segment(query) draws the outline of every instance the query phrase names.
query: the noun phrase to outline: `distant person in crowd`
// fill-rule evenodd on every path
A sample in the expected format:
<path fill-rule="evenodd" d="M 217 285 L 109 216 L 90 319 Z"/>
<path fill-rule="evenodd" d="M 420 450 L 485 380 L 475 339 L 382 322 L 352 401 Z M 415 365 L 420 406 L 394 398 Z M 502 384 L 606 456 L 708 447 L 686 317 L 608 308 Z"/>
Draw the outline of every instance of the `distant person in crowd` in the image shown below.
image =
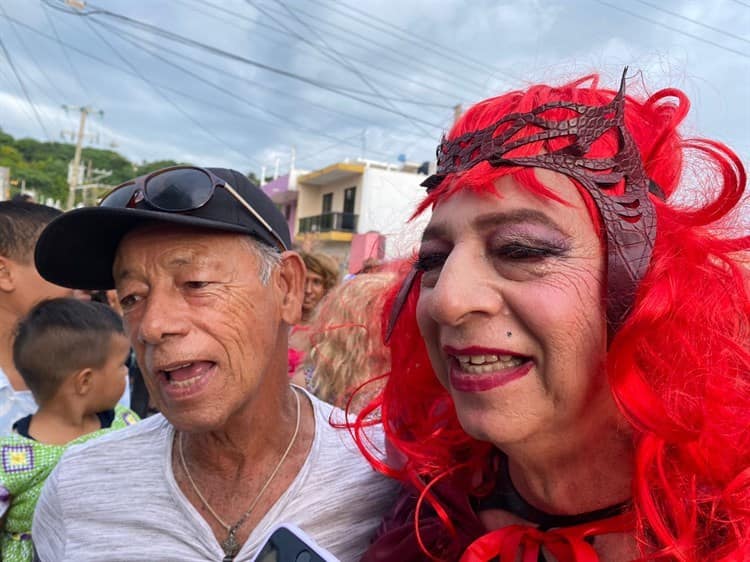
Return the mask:
<path fill-rule="evenodd" d="M 301 316 L 305 270 L 301 257 L 293 251 L 285 219 L 271 200 L 242 174 L 234 170 L 180 166 L 139 177 L 111 191 L 98 207 L 70 211 L 50 224 L 39 240 L 36 251 L 37 265 L 46 278 L 66 286 L 117 290 L 127 332 L 153 399 L 163 415 L 155 415 L 124 432 L 116 432 L 68 451 L 48 479 L 37 505 L 33 528 L 34 542 L 42 562 L 82 562 L 105 559 L 126 562 L 158 560 L 246 562 L 252 560 L 271 528 L 281 522 L 293 522 L 342 561 L 357 560 L 366 548 L 384 508 L 393 500 L 393 484 L 369 468 L 346 433 L 330 426 L 342 414 L 302 389 L 290 386 L 287 370 L 288 332 Z"/>
<path fill-rule="evenodd" d="M 303 253 L 302 258 L 306 267 L 306 271 L 304 287 L 304 298 L 302 306 L 302 322 L 306 323 L 310 321 L 318 305 L 328 292 L 339 283 L 340 275 L 340 268 L 336 260 L 330 255 L 320 252 L 313 253 Z"/>
<path fill-rule="evenodd" d="M 132 411 L 116 404 L 124 391 L 126 369 L 125 362 L 130 350 L 120 316 L 106 305 L 69 298 L 60 298 L 41 302 L 19 324 L 13 347 L 13 361 L 39 406 L 37 413 L 18 419 L 13 426 L 14 433 L 0 439 L 0 517 L 2 521 L 2 536 L 0 550 L 4 562 L 31 562 L 33 555 L 32 516 L 44 482 L 68 446 L 84 442 L 109 431 L 134 424 L 138 419 Z M 89 470 L 98 470 L 96 457 L 88 457 Z"/>
<path fill-rule="evenodd" d="M 302 320 L 292 327 L 290 335 L 290 343 L 288 353 L 288 371 L 291 377 L 295 373 L 302 359 L 309 349 L 309 324 L 318 305 L 328 292 L 339 283 L 340 275 L 339 265 L 335 259 L 329 255 L 321 252 L 308 253 L 302 251 L 301 256 L 306 268 L 304 287 L 304 296 L 302 304 Z"/>
<path fill-rule="evenodd" d="M 120 404 L 127 405 L 142 419 L 158 412 L 155 408 L 149 394 L 133 353 L 131 353 L 126 363 L 128 368 L 128 384 L 125 392 L 120 400 Z M 108 305 L 119 314 L 122 315 L 122 309 L 117 298 L 116 291 L 112 290 L 74 290 L 74 296 L 79 299 L 95 301 Z"/>
<path fill-rule="evenodd" d="M 14 201 L 2 201 L 0 205 L 0 436 L 11 433 L 12 424 L 20 418 L 36 411 L 37 406 L 32 395 L 14 365 L 12 354 L 15 327 L 21 318 L 27 315 L 33 305 L 45 299 L 72 295 L 71 290 L 46 282 L 38 273 L 33 260 L 34 247 L 40 232 L 50 221 L 62 213 L 53 208 L 33 203 Z"/>
<path fill-rule="evenodd" d="M 363 263 L 361 268 L 358 273 L 360 274 L 369 273 L 374 273 L 380 271 L 383 267 L 383 263 L 380 259 L 376 258 L 367 258 Z"/>
<path fill-rule="evenodd" d="M 323 400 L 354 413 L 359 412 L 379 390 L 381 385 L 379 381 L 372 382 L 355 394 L 351 403 L 352 392 L 365 382 L 389 371 L 390 367 L 390 353 L 383 343 L 381 325 L 377 311 L 382 309 L 387 288 L 393 283 L 397 274 L 390 272 L 359 274 L 355 278 L 332 289 L 321 302 L 309 327 L 310 348 L 300 368 L 297 382 L 302 382 L 317 396 Z"/>

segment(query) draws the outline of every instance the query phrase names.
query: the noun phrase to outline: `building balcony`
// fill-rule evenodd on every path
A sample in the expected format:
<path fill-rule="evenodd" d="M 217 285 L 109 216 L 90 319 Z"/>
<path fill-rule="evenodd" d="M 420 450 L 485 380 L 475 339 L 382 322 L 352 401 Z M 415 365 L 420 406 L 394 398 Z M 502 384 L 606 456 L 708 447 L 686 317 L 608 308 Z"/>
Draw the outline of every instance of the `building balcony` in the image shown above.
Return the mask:
<path fill-rule="evenodd" d="M 298 232 L 301 234 L 307 233 L 328 232 L 336 231 L 339 232 L 356 233 L 358 215 L 352 213 L 330 212 L 319 215 L 301 218 L 299 220 L 299 227 Z"/>

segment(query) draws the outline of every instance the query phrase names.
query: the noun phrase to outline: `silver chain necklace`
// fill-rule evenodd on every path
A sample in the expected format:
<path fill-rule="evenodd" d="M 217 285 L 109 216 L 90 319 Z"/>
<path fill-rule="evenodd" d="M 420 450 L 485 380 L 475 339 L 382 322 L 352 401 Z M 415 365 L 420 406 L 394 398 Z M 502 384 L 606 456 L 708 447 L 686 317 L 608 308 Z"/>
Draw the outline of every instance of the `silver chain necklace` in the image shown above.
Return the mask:
<path fill-rule="evenodd" d="M 197 486 L 187 467 L 184 455 L 182 433 L 177 437 L 178 451 L 182 468 L 193 490 L 209 512 L 227 531 L 227 537 L 220 544 L 225 554 L 223 562 L 232 562 L 239 551 L 241 546 L 236 537 L 236 533 L 247 520 L 258 503 L 261 497 L 277 474 L 292 448 L 297 438 L 300 426 L 300 401 L 298 392 L 292 387 L 296 401 L 296 423 L 294 432 L 283 454 L 248 508 L 238 520 L 232 525 L 227 524 L 217 513 L 208 502 Z"/>

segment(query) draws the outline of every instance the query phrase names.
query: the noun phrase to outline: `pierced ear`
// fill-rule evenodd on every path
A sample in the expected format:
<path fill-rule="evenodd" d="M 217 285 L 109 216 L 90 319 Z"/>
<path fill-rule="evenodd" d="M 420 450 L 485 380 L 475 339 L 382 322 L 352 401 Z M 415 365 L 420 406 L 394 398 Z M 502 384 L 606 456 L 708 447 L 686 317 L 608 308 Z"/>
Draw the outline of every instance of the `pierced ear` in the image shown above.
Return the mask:
<path fill-rule="evenodd" d="M 93 386 L 93 378 L 94 374 L 92 368 L 85 368 L 73 375 L 74 385 L 74 389 L 77 395 L 84 396 L 90 392 Z"/>
<path fill-rule="evenodd" d="M 282 293 L 281 308 L 283 321 L 290 325 L 298 323 L 301 318 L 302 312 L 302 305 L 304 294 L 304 282 L 306 270 L 304 263 L 300 256 L 295 252 L 287 251 L 282 254 L 282 258 L 277 270 L 277 274 L 275 278 Z"/>
<path fill-rule="evenodd" d="M 10 259 L 4 256 L 0 256 L 0 291 L 5 292 L 11 292 L 15 289 L 15 285 L 13 271 L 14 264 Z"/>

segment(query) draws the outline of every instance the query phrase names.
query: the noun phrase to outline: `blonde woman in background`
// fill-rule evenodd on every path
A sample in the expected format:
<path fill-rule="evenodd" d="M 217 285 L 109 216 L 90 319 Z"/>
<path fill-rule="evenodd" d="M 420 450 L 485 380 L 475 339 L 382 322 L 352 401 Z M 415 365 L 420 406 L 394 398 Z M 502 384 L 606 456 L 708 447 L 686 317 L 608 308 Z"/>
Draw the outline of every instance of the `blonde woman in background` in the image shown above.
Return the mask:
<path fill-rule="evenodd" d="M 368 380 L 387 372 L 390 367 L 390 354 L 383 344 L 381 327 L 377 314 L 373 311 L 382 309 L 385 291 L 397 276 L 393 271 L 359 275 L 330 291 L 318 308 L 309 326 L 310 350 L 295 377 L 295 382 L 306 385 L 315 395 L 325 401 L 355 413 L 359 412 L 381 388 L 380 381 L 373 381 L 356 394 L 350 403 L 353 391 Z"/>

